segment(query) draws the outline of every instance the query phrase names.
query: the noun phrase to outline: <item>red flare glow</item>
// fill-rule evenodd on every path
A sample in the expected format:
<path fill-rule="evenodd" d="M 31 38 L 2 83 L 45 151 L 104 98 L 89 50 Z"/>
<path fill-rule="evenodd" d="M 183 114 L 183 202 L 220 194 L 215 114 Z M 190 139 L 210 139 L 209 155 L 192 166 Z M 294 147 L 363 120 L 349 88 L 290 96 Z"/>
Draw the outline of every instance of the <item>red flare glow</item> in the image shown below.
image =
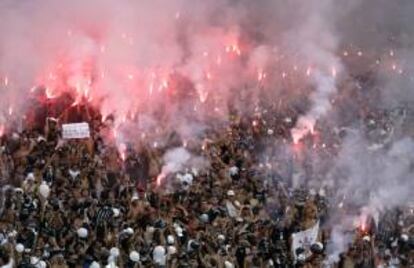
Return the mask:
<path fill-rule="evenodd" d="M 91 98 L 92 91 L 94 86 L 93 81 L 94 73 L 96 68 L 93 58 L 75 59 L 63 56 L 56 61 L 56 64 L 51 65 L 44 74 L 40 74 L 37 80 L 37 85 L 41 85 L 46 88 L 45 93 L 47 99 L 51 99 L 56 98 L 67 92 L 71 93 L 75 99 L 75 100 L 72 106 L 78 105 L 83 99 L 87 100 Z"/>
<path fill-rule="evenodd" d="M 123 162 L 125 162 L 126 158 L 126 145 L 123 143 L 122 142 L 119 146 L 119 150 L 120 156 Z"/>
<path fill-rule="evenodd" d="M 334 76 L 334 79 L 337 75 L 337 71 L 335 67 L 334 68 L 333 66 L 331 72 L 333 78 Z"/>
<path fill-rule="evenodd" d="M 45 95 L 41 97 L 41 101 L 47 102 L 51 99 L 58 99 L 65 94 L 70 95 L 71 107 L 76 107 L 87 103 L 99 109 L 104 123 L 108 114 L 114 114 L 114 125 L 113 136 L 116 141 L 121 135 L 121 130 L 116 127 L 134 118 L 137 111 L 149 106 L 147 102 L 155 102 L 158 107 L 160 101 L 169 100 L 168 96 L 172 95 L 176 96 L 178 84 L 175 80 L 175 73 L 189 79 L 193 86 L 190 90 L 195 90 L 198 95 L 188 94 L 188 96 L 197 96 L 200 103 L 194 104 L 194 111 L 202 110 L 196 106 L 201 103 L 210 104 L 209 100 L 217 100 L 218 103 L 211 107 L 211 112 L 221 113 L 220 100 L 213 89 L 217 88 L 217 84 L 222 81 L 223 73 L 227 73 L 238 66 L 238 57 L 247 52 L 249 47 L 241 42 L 238 33 L 230 32 L 212 31 L 214 41 L 211 47 L 207 46 L 200 51 L 199 57 L 203 58 L 200 68 L 202 73 L 194 79 L 192 71 L 177 69 L 170 64 L 164 65 L 160 62 L 156 65 L 138 66 L 134 63 L 122 61 L 111 61 L 112 52 L 114 48 L 109 40 L 105 40 L 104 34 L 87 34 L 87 51 L 82 50 L 78 54 L 76 48 L 69 47 L 51 56 L 51 61 L 46 63 L 43 69 L 37 76 L 32 92 L 37 88 L 45 88 Z M 255 70 L 261 66 L 253 66 L 247 70 L 249 75 L 254 81 L 256 75 L 259 82 L 264 80 L 268 75 L 262 69 L 256 74 Z M 133 43 L 133 38 L 130 33 L 121 31 L 114 42 Z M 78 37 L 79 30 L 67 29 L 67 36 Z M 201 84 L 201 88 L 197 88 L 197 83 Z"/>
<path fill-rule="evenodd" d="M 295 144 L 297 143 L 308 134 L 312 134 L 313 136 L 314 130 L 315 121 L 313 118 L 309 118 L 301 117 L 298 121 L 295 128 L 294 127 L 291 131 L 293 141 Z"/>
<path fill-rule="evenodd" d="M 294 158 L 299 159 L 301 159 L 303 155 L 304 151 L 306 147 L 304 143 L 300 141 L 296 142 L 298 143 L 292 143 L 292 149 L 294 156 Z"/>
<path fill-rule="evenodd" d="M 360 226 L 360 230 L 363 232 L 366 232 L 367 228 L 366 227 L 366 223 L 364 222 L 362 222 Z"/>
<path fill-rule="evenodd" d="M 57 96 L 53 95 L 53 92 L 49 89 L 51 88 L 47 88 L 46 87 L 45 92 L 47 99 L 52 99 L 56 97 Z"/>
<path fill-rule="evenodd" d="M 368 220 L 368 215 L 367 215 L 363 213 L 355 220 L 355 225 L 357 229 L 360 233 L 364 234 L 368 232 L 368 228 L 367 224 Z"/>
<path fill-rule="evenodd" d="M 266 77 L 267 75 L 263 70 L 259 70 L 257 76 L 257 78 L 258 82 L 262 82 Z"/>
<path fill-rule="evenodd" d="M 158 175 L 156 179 L 156 186 L 159 187 L 166 176 L 164 173 L 162 173 Z"/>

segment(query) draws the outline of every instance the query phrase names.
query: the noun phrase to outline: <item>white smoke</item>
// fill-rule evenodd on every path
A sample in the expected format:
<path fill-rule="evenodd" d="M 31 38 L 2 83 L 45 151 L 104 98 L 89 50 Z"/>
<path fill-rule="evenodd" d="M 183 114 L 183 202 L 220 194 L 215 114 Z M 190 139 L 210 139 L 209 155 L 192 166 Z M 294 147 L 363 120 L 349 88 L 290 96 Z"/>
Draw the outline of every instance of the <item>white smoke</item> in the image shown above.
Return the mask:
<path fill-rule="evenodd" d="M 330 235 L 330 242 L 328 245 L 328 254 L 329 254 L 327 259 L 326 262 L 331 265 L 335 263 L 338 263 L 340 258 L 340 254 L 344 252 L 348 249 L 348 246 L 352 243 L 353 235 L 348 231 L 350 230 L 344 230 L 343 226 L 341 225 L 337 225 L 333 227 L 333 228 Z"/>
<path fill-rule="evenodd" d="M 197 173 L 198 170 L 208 167 L 208 161 L 201 157 L 196 156 L 192 154 L 185 148 L 181 147 L 177 147 L 169 150 L 163 155 L 163 165 L 160 173 L 157 179 L 157 186 L 164 182 L 163 181 L 168 175 L 182 171 L 188 170 L 189 172 L 194 171 Z"/>
<path fill-rule="evenodd" d="M 314 126 L 317 120 L 324 116 L 330 111 L 331 107 L 330 99 L 337 91 L 336 79 L 339 73 L 343 72 L 343 67 L 340 58 L 336 55 L 338 48 L 340 37 L 335 31 L 336 20 L 332 16 L 332 10 L 334 10 L 335 1 L 325 0 L 316 5 L 310 6 L 310 10 L 299 29 L 294 29 L 295 33 L 291 35 L 299 46 L 299 55 L 305 59 L 301 60 L 307 64 L 307 74 L 312 77 L 312 81 L 314 85 L 314 90 L 310 97 L 310 109 L 304 115 L 299 118 L 295 127 L 291 131 L 293 140 L 296 143 L 306 135 L 313 132 Z"/>
<path fill-rule="evenodd" d="M 338 181 L 339 186 L 339 194 L 347 195 L 352 202 L 363 204 L 367 204 L 370 208 L 377 210 L 382 210 L 386 208 L 391 208 L 400 204 L 405 204 L 412 199 L 411 187 L 414 185 L 410 178 L 413 174 L 412 165 L 414 162 L 414 158 L 411 153 L 414 148 L 414 143 L 412 139 L 407 137 L 397 140 L 388 148 L 372 151 L 368 150 L 368 142 L 361 137 L 349 137 L 343 144 L 343 148 L 338 156 L 337 163 L 338 167 L 346 173 L 346 180 L 342 181 Z"/>
<path fill-rule="evenodd" d="M 148 116 L 162 108 L 172 121 L 196 121 L 212 117 L 221 120 L 227 116 L 227 103 L 232 101 L 241 87 L 248 87 L 251 94 L 255 94 L 257 73 L 266 69 L 271 64 L 289 64 L 293 61 L 291 56 L 297 49 L 306 62 L 322 69 L 321 73 L 330 72 L 332 66 L 337 65 L 332 54 L 337 42 L 331 35 L 330 20 L 323 19 L 332 7 L 331 1 L 287 4 L 283 1 L 265 1 L 254 4 L 243 1 L 216 0 L 207 2 L 178 0 L 170 1 L 145 1 L 141 2 L 104 0 L 59 2 L 36 1 L 3 1 L 0 14 L 3 18 L 0 33 L 5 37 L 0 44 L 0 77 L 8 77 L 8 88 L 4 94 L 5 101 L 1 108 L 6 112 L 11 104 L 17 111 L 24 106 L 30 88 L 38 84 L 47 84 L 50 95 L 58 94 L 52 88 L 56 83 L 56 66 L 63 64 L 68 76 L 68 85 L 91 98 L 91 102 L 98 103 L 104 116 L 114 112 L 117 121 L 138 110 Z M 199 96 L 201 103 L 182 102 L 179 106 L 170 103 L 169 97 L 163 96 L 158 91 L 164 91 L 170 86 L 167 81 L 171 73 L 178 73 L 189 79 Z M 325 100 L 331 85 L 316 90 L 313 101 L 322 102 L 321 95 Z M 264 19 L 262 14 L 266 9 L 279 24 L 276 28 L 273 21 Z M 284 54 L 284 63 L 275 63 L 274 58 Z M 292 23 L 291 17 L 299 18 L 303 16 L 304 20 L 299 23 Z M 272 83 L 277 83 L 281 73 L 273 74 Z M 90 68 L 93 74 L 85 76 L 85 68 Z M 293 51 L 275 49 L 293 46 Z M 318 107 L 314 112 L 317 118 L 321 112 Z"/>

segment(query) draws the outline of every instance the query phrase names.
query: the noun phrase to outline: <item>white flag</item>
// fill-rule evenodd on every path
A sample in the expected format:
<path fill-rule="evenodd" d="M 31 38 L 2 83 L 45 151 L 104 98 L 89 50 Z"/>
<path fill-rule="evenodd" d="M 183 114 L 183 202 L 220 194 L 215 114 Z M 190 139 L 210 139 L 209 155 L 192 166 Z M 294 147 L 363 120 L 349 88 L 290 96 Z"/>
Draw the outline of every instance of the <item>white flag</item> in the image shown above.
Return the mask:
<path fill-rule="evenodd" d="M 305 256 L 308 257 L 311 255 L 310 249 L 311 245 L 317 242 L 317 239 L 319 231 L 319 220 L 314 226 L 306 230 L 292 234 L 292 250 L 296 260 L 297 256 L 296 255 L 296 249 L 299 248 L 303 248 L 305 251 Z"/>

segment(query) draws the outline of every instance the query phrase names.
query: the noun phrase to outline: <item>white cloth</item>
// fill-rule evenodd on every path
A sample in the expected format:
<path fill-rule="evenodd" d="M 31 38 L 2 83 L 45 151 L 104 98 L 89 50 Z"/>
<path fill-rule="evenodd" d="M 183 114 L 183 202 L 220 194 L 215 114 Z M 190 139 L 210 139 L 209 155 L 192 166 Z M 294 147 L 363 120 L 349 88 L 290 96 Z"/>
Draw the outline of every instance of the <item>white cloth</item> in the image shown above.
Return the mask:
<path fill-rule="evenodd" d="M 193 175 L 190 173 L 185 173 L 184 175 L 178 174 L 177 177 L 180 181 L 182 183 L 188 183 L 186 184 L 191 185 L 193 181 Z"/>
<path fill-rule="evenodd" d="M 311 245 L 317 242 L 317 239 L 319 231 L 319 220 L 314 226 L 306 230 L 292 234 L 292 250 L 295 257 L 296 259 L 300 256 L 296 256 L 296 249 L 299 248 L 303 248 L 305 251 L 305 257 L 308 257 L 311 253 L 310 254 L 310 249 Z"/>
<path fill-rule="evenodd" d="M 164 247 L 159 245 L 155 247 L 153 251 L 153 259 L 156 264 L 161 265 L 166 265 L 166 251 Z"/>
<path fill-rule="evenodd" d="M 89 267 L 90 268 L 100 268 L 100 264 L 98 262 L 94 261 L 93 261 Z"/>
<path fill-rule="evenodd" d="M 237 175 L 239 171 L 238 167 L 237 166 L 233 166 L 229 168 L 229 175 L 232 176 Z"/>
<path fill-rule="evenodd" d="M 134 262 L 138 262 L 140 260 L 140 256 L 138 252 L 136 251 L 131 251 L 129 255 L 129 259 Z"/>
<path fill-rule="evenodd" d="M 177 250 L 176 250 L 175 246 L 168 246 L 168 253 L 169 255 L 173 255 L 176 254 Z"/>
<path fill-rule="evenodd" d="M 73 180 L 74 179 L 80 174 L 80 171 L 79 170 L 75 170 L 69 169 L 69 173 Z"/>
<path fill-rule="evenodd" d="M 226 208 L 228 213 L 230 217 L 234 218 L 238 216 L 238 213 L 236 208 L 231 201 L 226 201 Z"/>

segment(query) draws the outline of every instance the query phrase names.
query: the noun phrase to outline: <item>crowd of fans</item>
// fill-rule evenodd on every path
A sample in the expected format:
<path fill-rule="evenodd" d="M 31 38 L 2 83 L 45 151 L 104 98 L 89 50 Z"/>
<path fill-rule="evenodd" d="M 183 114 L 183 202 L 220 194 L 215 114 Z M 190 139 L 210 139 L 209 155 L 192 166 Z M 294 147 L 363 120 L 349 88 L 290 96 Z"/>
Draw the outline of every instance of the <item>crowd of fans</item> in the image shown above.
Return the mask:
<path fill-rule="evenodd" d="M 336 209 L 329 202 L 329 191 L 293 186 L 285 179 L 269 175 L 254 153 L 257 147 L 266 147 L 256 123 L 235 119 L 227 130 L 211 134 L 198 150 L 210 164 L 203 170 L 184 170 L 178 174 L 171 174 L 163 180 L 164 184 L 158 185 L 155 178 L 161 172 L 163 149 L 146 145 L 127 149 L 126 158 L 122 159 L 116 146 L 106 143 L 100 134 L 105 126 L 91 119 L 92 134 L 90 139 L 62 141 L 58 123 L 49 119 L 45 127 L 6 134 L 2 139 L 0 158 L 1 197 L 0 216 L 0 267 L 226 267 L 414 267 L 413 242 L 409 223 L 414 223 L 413 211 L 394 210 L 389 212 L 364 232 L 355 230 L 353 241 L 338 257 L 336 262 L 329 261 L 330 227 L 323 228 L 331 209 Z M 292 234 L 311 228 L 316 224 L 320 225 L 317 241 L 304 248 L 292 248 Z M 286 135 L 282 129 L 266 130 L 266 134 Z M 284 119 L 279 125 L 292 124 L 291 120 Z"/>

